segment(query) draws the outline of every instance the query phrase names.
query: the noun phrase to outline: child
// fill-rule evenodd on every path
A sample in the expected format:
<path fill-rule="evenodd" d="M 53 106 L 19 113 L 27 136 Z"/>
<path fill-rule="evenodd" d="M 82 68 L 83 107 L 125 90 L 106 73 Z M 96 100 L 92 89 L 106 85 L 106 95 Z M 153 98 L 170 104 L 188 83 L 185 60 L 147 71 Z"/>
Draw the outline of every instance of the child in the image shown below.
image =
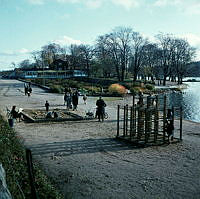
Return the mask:
<path fill-rule="evenodd" d="M 83 97 L 84 104 L 86 104 L 86 102 L 87 98 L 86 93 Z"/>
<path fill-rule="evenodd" d="M 167 120 L 166 130 L 168 137 L 168 141 L 170 138 L 171 136 L 171 141 L 173 141 L 174 135 L 174 127 L 173 120 L 169 120 L 168 122 Z"/>

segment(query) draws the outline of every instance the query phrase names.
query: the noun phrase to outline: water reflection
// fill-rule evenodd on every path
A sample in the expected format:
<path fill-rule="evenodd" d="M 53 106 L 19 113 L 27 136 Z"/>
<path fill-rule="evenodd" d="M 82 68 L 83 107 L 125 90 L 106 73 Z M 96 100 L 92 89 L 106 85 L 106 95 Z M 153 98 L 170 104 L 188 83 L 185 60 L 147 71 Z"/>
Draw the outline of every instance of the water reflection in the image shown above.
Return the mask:
<path fill-rule="evenodd" d="M 182 105 L 183 109 L 183 115 L 184 119 L 190 120 L 193 121 L 200 122 L 200 82 L 187 82 L 188 88 L 183 91 L 182 93 L 180 92 L 172 92 L 168 94 L 168 104 L 169 108 L 171 106 L 178 107 Z"/>

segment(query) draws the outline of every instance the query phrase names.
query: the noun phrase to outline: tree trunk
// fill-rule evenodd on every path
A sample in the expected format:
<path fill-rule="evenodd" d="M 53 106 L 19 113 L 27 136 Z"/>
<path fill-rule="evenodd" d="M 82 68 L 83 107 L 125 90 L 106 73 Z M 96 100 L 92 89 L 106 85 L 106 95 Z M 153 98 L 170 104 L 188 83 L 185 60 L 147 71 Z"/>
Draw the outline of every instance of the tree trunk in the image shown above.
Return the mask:
<path fill-rule="evenodd" d="M 166 86 L 166 76 L 164 74 L 163 82 L 163 86 Z"/>

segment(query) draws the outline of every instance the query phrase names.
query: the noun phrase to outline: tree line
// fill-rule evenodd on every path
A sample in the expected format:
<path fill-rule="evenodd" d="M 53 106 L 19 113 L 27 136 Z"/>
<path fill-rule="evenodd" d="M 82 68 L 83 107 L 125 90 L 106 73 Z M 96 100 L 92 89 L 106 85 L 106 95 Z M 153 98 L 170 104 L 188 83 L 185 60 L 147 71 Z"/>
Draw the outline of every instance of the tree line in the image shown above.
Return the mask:
<path fill-rule="evenodd" d="M 158 79 L 163 79 L 163 85 L 167 84 L 165 79 L 169 78 L 173 81 L 178 80 L 178 84 L 181 84 L 183 78 L 187 73 L 188 66 L 194 59 L 196 50 L 190 45 L 186 39 L 176 37 L 170 34 L 159 33 L 154 38 L 154 42 L 151 41 L 138 32 L 135 32 L 132 28 L 126 27 L 117 27 L 109 33 L 97 37 L 94 45 L 81 44 L 77 45 L 73 44 L 69 46 L 61 47 L 60 45 L 53 43 L 44 46 L 38 51 L 32 52 L 32 57 L 34 61 L 31 64 L 30 60 L 25 60 L 18 64 L 20 68 L 49 69 L 58 70 L 77 69 L 86 71 L 89 77 L 115 77 L 120 81 L 124 81 L 125 78 L 132 77 L 135 82 L 139 76 L 143 78 L 149 77 L 151 80 Z"/>

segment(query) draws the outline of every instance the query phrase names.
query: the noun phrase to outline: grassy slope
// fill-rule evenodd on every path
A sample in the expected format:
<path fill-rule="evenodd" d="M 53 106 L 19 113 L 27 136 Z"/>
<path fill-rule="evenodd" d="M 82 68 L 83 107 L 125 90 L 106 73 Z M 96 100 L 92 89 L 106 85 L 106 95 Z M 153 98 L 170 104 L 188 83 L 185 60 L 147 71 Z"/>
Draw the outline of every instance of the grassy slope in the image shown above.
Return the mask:
<path fill-rule="evenodd" d="M 0 162 L 3 166 L 6 172 L 6 181 L 10 192 L 14 199 L 22 199 L 24 193 L 25 198 L 30 198 L 30 188 L 27 169 L 25 154 L 25 147 L 21 144 L 20 139 L 13 130 L 9 127 L 7 122 L 4 121 L 0 114 Z M 61 199 L 63 198 L 59 192 L 55 189 L 50 181 L 36 163 L 34 163 L 34 167 L 36 183 L 36 188 L 40 199 Z"/>

